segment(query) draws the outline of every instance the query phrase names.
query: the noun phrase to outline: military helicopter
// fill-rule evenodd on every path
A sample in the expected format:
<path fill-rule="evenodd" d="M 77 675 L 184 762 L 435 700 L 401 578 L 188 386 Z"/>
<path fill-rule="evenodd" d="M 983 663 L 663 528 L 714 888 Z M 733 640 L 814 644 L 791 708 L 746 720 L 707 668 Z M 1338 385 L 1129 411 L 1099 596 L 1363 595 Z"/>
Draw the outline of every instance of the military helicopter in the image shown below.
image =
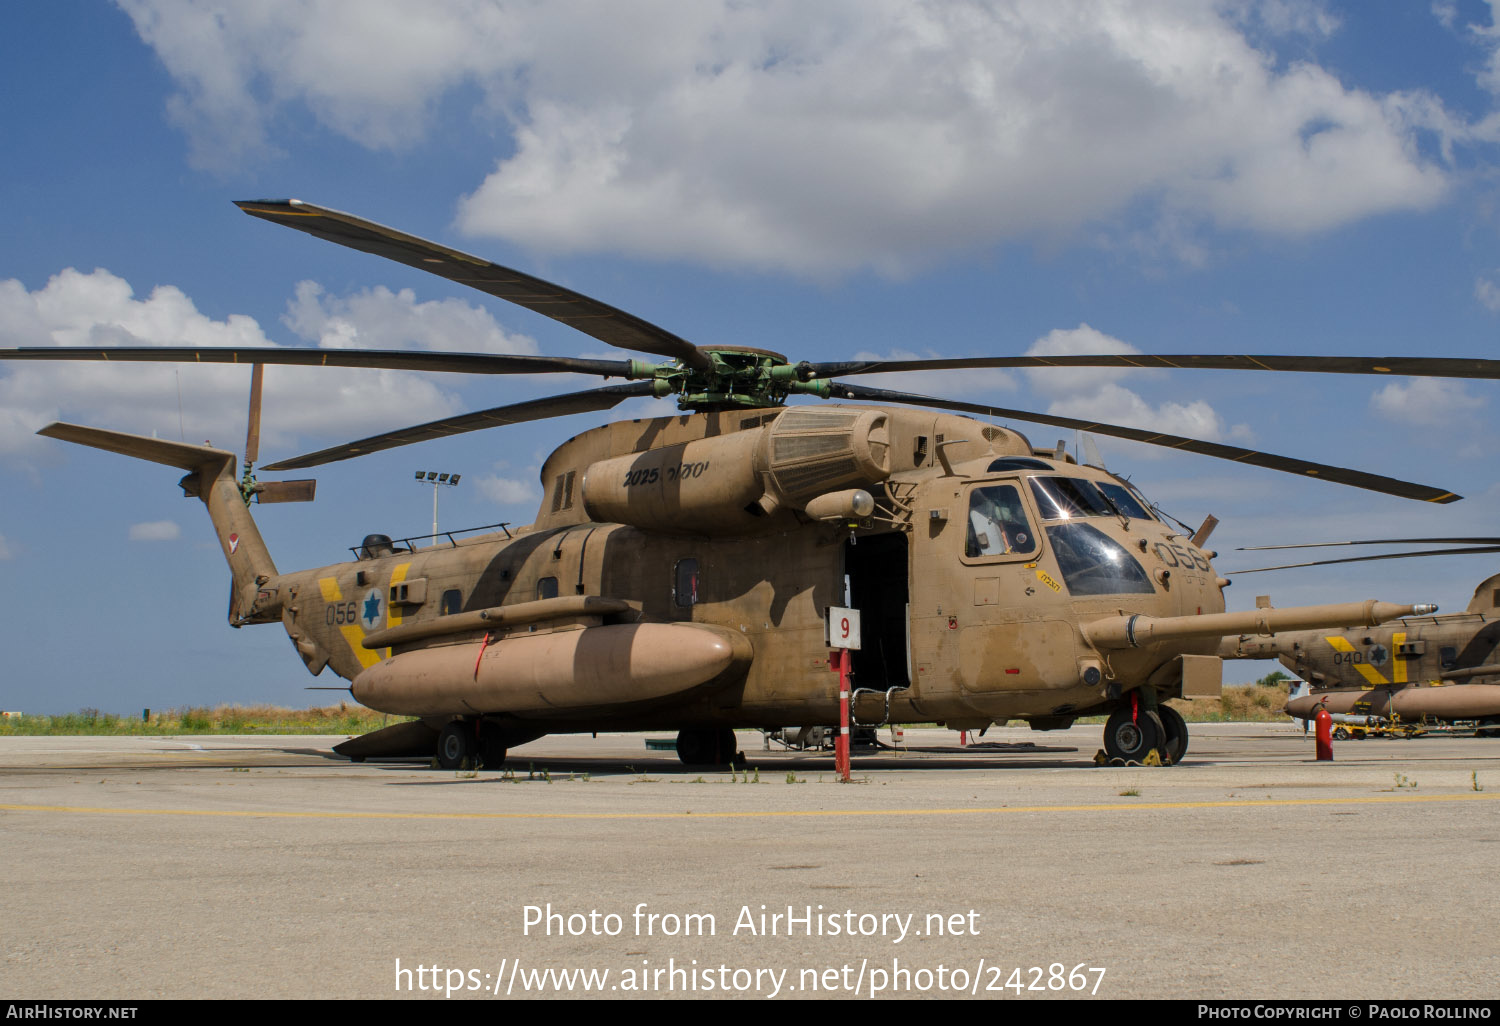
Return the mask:
<path fill-rule="evenodd" d="M 434 754 L 442 767 L 501 766 L 509 750 L 550 732 L 675 729 L 683 763 L 722 765 L 736 758 L 734 727 L 837 723 L 838 689 L 827 662 L 825 610 L 846 605 L 862 611 L 864 644 L 853 656 L 855 723 L 939 722 L 960 730 L 1018 718 L 1041 730 L 1069 727 L 1080 716 L 1107 715 L 1103 751 L 1112 761 L 1175 763 L 1187 752 L 1188 727 L 1164 699 L 1218 694 L 1222 636 L 1371 625 L 1435 608 L 1366 601 L 1227 614 L 1207 540 L 1212 518 L 1196 531 L 1168 524 L 1129 481 L 961 412 L 1079 429 L 1437 503 L 1459 498 L 1443 489 L 1182 436 L 864 386 L 839 379 L 870 373 L 982 367 L 1183 367 L 1498 378 L 1500 361 L 1446 359 L 1122 354 L 814 363 L 751 347 L 702 347 L 583 294 L 357 217 L 296 200 L 239 202 L 244 213 L 440 275 L 535 311 L 619 348 L 666 357 L 663 362 L 475 354 L 284 348 L 44 348 L 0 350 L 0 359 L 235 362 L 504 374 L 574 372 L 626 382 L 449 417 L 269 464 L 264 472 L 303 468 L 472 430 L 610 408 L 633 396 L 676 396 L 681 415 L 612 423 L 569 438 L 543 464 L 544 497 L 534 524 L 427 544 L 370 533 L 346 563 L 283 573 L 277 569 L 249 510 L 269 495 L 253 473 L 253 429 L 241 475 L 230 452 L 59 422 L 40 434 L 183 469 L 183 492 L 205 502 L 231 570 L 230 624 L 282 623 L 310 673 L 332 668 L 356 700 L 378 711 L 417 718 L 337 746 L 349 758 Z M 862 401 L 860 405 L 785 405 L 789 396 Z M 311 484 L 284 482 L 283 497 L 309 497 Z"/>
<path fill-rule="evenodd" d="M 1311 685 L 1307 692 L 1290 697 L 1285 710 L 1292 716 L 1307 719 L 1325 707 L 1338 723 L 1388 727 L 1474 721 L 1478 736 L 1500 736 L 1500 573 L 1481 581 L 1463 614 L 1404 618 L 1372 629 L 1294 631 L 1270 637 L 1232 636 L 1224 638 L 1219 653 L 1225 659 L 1275 659 Z M 1500 537 L 1385 539 L 1252 547 L 1245 551 L 1358 545 L 1441 544 L 1455 547 L 1311 561 L 1240 571 L 1246 573 L 1388 559 L 1500 552 Z"/>

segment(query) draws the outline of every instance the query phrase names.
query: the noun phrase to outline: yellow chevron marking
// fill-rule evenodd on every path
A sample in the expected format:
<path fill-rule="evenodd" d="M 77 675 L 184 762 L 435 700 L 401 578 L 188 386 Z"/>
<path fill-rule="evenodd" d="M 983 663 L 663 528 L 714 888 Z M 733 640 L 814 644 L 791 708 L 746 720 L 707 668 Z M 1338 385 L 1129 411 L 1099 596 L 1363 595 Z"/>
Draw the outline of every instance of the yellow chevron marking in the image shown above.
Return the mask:
<path fill-rule="evenodd" d="M 366 649 L 361 645 L 366 632 L 356 623 L 341 625 L 338 629 L 358 661 L 367 668 L 380 661 L 382 657 L 379 652 Z M 319 578 L 319 586 L 325 603 L 332 603 L 345 601 L 340 587 L 336 578 Z"/>
<path fill-rule="evenodd" d="M 390 590 L 406 580 L 405 579 L 411 565 L 410 561 L 396 566 L 392 572 L 389 584 Z M 391 603 L 388 608 L 387 623 L 388 627 L 395 627 L 401 625 L 403 619 L 395 604 Z"/>
<path fill-rule="evenodd" d="M 1382 685 L 1390 683 L 1372 667 L 1364 662 L 1350 662 L 1361 676 L 1372 685 Z M 1352 644 L 1345 638 L 1341 636 L 1328 636 L 1324 639 L 1337 651 L 1347 654 L 1354 654 L 1355 650 Z"/>
<path fill-rule="evenodd" d="M 387 593 L 387 627 L 395 627 L 401 625 L 404 619 L 398 611 L 397 605 L 389 600 L 390 595 L 397 585 L 404 581 L 411 565 L 410 561 L 396 566 L 392 572 Z M 388 647 L 376 651 L 380 658 L 389 658 L 393 651 Z"/>

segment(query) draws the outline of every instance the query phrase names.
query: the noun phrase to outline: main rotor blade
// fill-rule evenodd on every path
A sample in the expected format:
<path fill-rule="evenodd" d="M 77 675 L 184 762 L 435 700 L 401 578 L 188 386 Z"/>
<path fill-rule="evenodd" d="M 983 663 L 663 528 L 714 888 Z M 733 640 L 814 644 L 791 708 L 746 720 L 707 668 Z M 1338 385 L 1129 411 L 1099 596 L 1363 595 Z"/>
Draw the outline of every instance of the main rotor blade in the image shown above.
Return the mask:
<path fill-rule="evenodd" d="M 235 202 L 245 213 L 311 234 L 325 240 L 387 258 L 473 288 L 547 316 L 615 347 L 670 357 L 701 370 L 710 370 L 713 364 L 695 345 L 649 322 L 597 300 L 533 276 L 342 212 L 291 199 Z"/>
<path fill-rule="evenodd" d="M 1355 470 L 1330 466 L 1233 446 L 1141 429 L 899 392 L 832 381 L 831 390 L 834 396 L 899 403 L 966 412 L 1076 429 L 1172 448 L 1236 462 L 1329 481 L 1402 497 L 1440 503 L 1453 502 L 1461 497 L 1448 491 Z"/>
<path fill-rule="evenodd" d="M 549 397 L 459 415 L 379 435 L 270 464 L 262 469 L 269 471 L 300 469 L 343 460 L 401 446 L 487 428 L 574 414 L 610 409 L 628 398 L 653 394 L 653 382 L 645 381 Z"/>
<path fill-rule="evenodd" d="M 827 377 L 932 370 L 995 368 L 1113 368 L 1255 370 L 1261 371 L 1500 379 L 1500 360 L 1411 357 L 1376 358 L 1372 357 L 1257 355 L 1131 354 L 1072 355 L 853 361 L 809 364 L 804 373 L 811 377 Z"/>
<path fill-rule="evenodd" d="M 1261 546 L 1239 547 L 1236 551 L 1255 551 L 1380 544 L 1456 544 L 1479 545 L 1500 545 L 1500 537 L 1454 537 L 1450 538 L 1413 538 L 1342 541 L 1322 543 L 1307 543 Z"/>
<path fill-rule="evenodd" d="M 0 360 L 147 362 L 175 362 L 221 364 L 274 364 L 404 370 L 480 374 L 512 374 L 574 372 L 610 377 L 628 377 L 631 367 L 629 360 L 613 361 L 543 356 L 391 350 L 272 347 L 151 347 L 40 347 L 0 348 Z"/>
<path fill-rule="evenodd" d="M 1289 564 L 1234 571 L 1226 571 L 1226 576 L 1286 569 L 1381 560 L 1457 554 L 1482 554 L 1500 552 L 1500 545 L 1491 545 L 1463 548 L 1443 549 L 1354 557 Z"/>

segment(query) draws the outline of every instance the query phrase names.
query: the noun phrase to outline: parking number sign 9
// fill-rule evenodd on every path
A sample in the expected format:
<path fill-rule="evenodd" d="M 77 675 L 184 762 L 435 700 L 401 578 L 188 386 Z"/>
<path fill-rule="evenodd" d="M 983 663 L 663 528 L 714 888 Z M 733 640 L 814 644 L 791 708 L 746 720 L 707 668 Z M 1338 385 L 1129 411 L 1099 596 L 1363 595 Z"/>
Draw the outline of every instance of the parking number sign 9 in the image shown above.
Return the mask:
<path fill-rule="evenodd" d="M 860 615 L 858 610 L 839 607 L 828 607 L 826 611 L 826 643 L 830 648 L 858 650 L 860 646 Z"/>

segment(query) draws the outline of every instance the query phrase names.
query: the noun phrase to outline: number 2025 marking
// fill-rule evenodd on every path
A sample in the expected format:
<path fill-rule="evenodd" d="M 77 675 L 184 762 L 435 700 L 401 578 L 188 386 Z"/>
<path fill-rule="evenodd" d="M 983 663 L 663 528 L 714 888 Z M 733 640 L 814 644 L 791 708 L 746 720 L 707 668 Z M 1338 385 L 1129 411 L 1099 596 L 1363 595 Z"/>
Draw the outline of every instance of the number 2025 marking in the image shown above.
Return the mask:
<path fill-rule="evenodd" d="M 623 483 L 624 487 L 654 484 L 664 479 L 668 482 L 699 477 L 709 468 L 709 460 L 696 462 L 670 465 L 662 468 L 655 467 L 643 468 L 631 471 L 625 477 Z"/>

